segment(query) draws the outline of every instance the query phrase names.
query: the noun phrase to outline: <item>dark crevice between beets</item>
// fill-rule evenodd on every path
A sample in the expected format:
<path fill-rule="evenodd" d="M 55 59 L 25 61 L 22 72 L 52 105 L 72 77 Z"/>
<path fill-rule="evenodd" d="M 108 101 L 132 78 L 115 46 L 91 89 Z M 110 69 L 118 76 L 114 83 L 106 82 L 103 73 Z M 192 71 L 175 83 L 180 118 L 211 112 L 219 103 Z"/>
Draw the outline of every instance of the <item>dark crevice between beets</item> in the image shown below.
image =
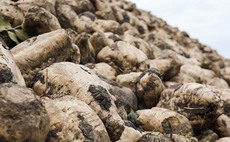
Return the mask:
<path fill-rule="evenodd" d="M 1 73 L 0 78 L 0 83 L 7 83 L 12 81 L 13 77 L 13 72 L 12 74 L 11 70 L 6 64 L 0 63 L 0 75 Z"/>

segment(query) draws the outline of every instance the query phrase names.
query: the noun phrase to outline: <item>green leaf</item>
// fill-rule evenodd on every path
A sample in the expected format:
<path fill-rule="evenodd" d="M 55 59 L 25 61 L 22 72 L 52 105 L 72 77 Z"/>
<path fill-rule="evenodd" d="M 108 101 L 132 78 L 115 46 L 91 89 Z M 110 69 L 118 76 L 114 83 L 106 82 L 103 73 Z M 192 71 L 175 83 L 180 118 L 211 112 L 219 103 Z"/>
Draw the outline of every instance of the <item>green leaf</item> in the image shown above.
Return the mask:
<path fill-rule="evenodd" d="M 7 31 L 8 34 L 11 40 L 15 42 L 17 44 L 19 44 L 19 42 L 15 33 L 10 31 Z"/>
<path fill-rule="evenodd" d="M 21 29 L 15 29 L 15 33 L 18 38 L 22 41 L 26 40 L 27 38 L 28 40 L 28 36 L 27 33 L 26 33 Z"/>
<path fill-rule="evenodd" d="M 135 124 L 136 124 L 137 119 L 137 115 L 136 114 L 132 109 L 128 115 L 129 120 Z"/>
<path fill-rule="evenodd" d="M 200 133 L 203 135 L 207 135 L 206 136 L 212 133 L 212 131 L 208 129 L 209 130 L 206 130 Z"/>
<path fill-rule="evenodd" d="M 5 31 L 3 30 L 11 29 L 12 28 L 10 23 L 9 20 L 7 20 L 2 17 L 0 17 L 0 32 Z"/>

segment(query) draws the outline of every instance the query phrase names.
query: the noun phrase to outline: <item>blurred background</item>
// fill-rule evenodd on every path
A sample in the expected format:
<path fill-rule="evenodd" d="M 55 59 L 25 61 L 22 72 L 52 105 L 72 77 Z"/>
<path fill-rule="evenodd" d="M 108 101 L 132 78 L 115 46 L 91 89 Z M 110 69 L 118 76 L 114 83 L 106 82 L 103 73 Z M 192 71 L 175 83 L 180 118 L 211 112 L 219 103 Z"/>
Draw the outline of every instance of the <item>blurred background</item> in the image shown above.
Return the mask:
<path fill-rule="evenodd" d="M 218 53 L 227 58 L 230 58 L 230 0 L 204 0 L 200 1 L 196 0 L 129 0 L 132 2 L 136 3 L 137 7 L 149 11 L 153 14 L 163 19 L 170 25 L 174 27 L 178 27 L 179 29 L 188 33 L 190 37 L 198 39 L 202 43 L 207 45 L 216 50 Z"/>

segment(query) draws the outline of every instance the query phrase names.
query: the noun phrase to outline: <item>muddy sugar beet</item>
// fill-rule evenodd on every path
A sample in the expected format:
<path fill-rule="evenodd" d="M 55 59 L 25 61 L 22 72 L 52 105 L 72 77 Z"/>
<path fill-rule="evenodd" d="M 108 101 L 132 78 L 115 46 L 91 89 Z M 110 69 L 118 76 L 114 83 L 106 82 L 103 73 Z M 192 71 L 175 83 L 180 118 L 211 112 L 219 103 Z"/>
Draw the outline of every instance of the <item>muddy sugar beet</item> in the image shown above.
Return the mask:
<path fill-rule="evenodd" d="M 1 122 L 0 141 L 67 142 L 77 141 L 108 142 L 112 141 L 123 142 L 170 141 L 178 142 L 217 141 L 222 142 L 229 141 L 230 130 L 230 60 L 223 57 L 209 47 L 192 38 L 185 32 L 180 31 L 175 27 L 170 26 L 163 20 L 146 11 L 139 9 L 131 2 L 122 0 L 10 0 L 0 1 L 0 118 Z"/>

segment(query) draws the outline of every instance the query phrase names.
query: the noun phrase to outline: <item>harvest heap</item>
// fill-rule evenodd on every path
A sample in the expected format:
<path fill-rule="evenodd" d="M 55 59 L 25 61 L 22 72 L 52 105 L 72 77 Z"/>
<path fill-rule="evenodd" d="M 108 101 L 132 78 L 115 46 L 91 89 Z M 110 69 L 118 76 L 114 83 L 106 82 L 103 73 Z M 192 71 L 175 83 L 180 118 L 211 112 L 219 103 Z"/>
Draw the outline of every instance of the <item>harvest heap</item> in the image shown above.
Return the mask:
<path fill-rule="evenodd" d="M 0 141 L 31 141 L 38 142 L 45 141 L 49 142 L 60 141 L 93 141 L 97 142 L 118 141 L 122 142 L 133 141 L 143 142 L 148 141 L 194 141 L 212 141 L 227 142 L 230 138 L 230 61 L 220 56 L 217 52 L 193 39 L 186 33 L 170 26 L 163 20 L 152 15 L 148 12 L 136 8 L 135 4 L 122 0 L 8 0 L 0 1 L 0 92 Z M 29 39 L 25 40 L 28 34 Z"/>

